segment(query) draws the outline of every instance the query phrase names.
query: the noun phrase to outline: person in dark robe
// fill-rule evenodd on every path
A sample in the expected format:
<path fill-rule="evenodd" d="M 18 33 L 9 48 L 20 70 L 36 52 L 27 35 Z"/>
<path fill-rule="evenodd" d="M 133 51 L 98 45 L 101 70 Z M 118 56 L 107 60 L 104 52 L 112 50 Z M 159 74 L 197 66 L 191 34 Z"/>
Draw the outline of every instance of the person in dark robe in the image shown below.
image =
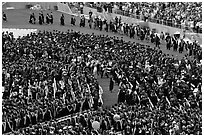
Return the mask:
<path fill-rule="evenodd" d="M 130 28 L 129 24 L 126 24 L 125 28 L 126 32 L 125 34 L 128 36 L 128 31 L 129 33 Z"/>
<path fill-rule="evenodd" d="M 85 27 L 85 17 L 83 15 L 80 20 L 80 27 Z"/>
<path fill-rule="evenodd" d="M 64 20 L 64 15 L 62 13 L 60 20 L 60 25 L 64 26 L 65 25 Z"/>
<path fill-rule="evenodd" d="M 81 115 L 79 119 L 79 123 L 81 123 L 83 127 L 87 127 L 88 124 L 83 115 Z"/>
<path fill-rule="evenodd" d="M 41 14 L 42 24 L 44 24 L 44 15 L 42 11 L 41 10 L 40 16 Z"/>
<path fill-rule="evenodd" d="M 97 17 L 96 24 L 97 28 L 99 28 L 99 17 Z"/>
<path fill-rule="evenodd" d="M 110 79 L 109 88 L 109 92 L 110 90 L 111 94 L 114 88 L 114 81 L 112 76 Z"/>
<path fill-rule="evenodd" d="M 3 16 L 2 17 L 4 22 L 7 22 L 7 17 L 5 13 L 3 11 Z"/>
<path fill-rule="evenodd" d="M 168 35 L 167 34 L 165 41 L 166 39 L 166 44 L 167 42 L 166 46 L 167 50 L 170 50 L 171 46 L 171 37 Z"/>
<path fill-rule="evenodd" d="M 105 31 L 108 32 L 108 24 L 106 18 L 104 21 L 105 27 Z"/>
<path fill-rule="evenodd" d="M 89 14 L 89 19 L 93 18 L 92 17 L 93 13 L 90 9 Z"/>
<path fill-rule="evenodd" d="M 51 11 L 49 18 L 51 24 L 53 24 L 53 19 L 54 21 L 53 16 L 52 12 Z"/>
<path fill-rule="evenodd" d="M 184 44 L 185 44 L 183 39 L 181 39 L 181 41 L 179 45 L 179 53 L 182 53 L 184 49 Z"/>
<path fill-rule="evenodd" d="M 42 17 L 40 12 L 39 15 L 39 24 L 42 25 Z"/>
<path fill-rule="evenodd" d="M 24 123 L 24 119 L 21 115 L 21 118 L 18 120 L 20 120 L 19 124 L 19 128 L 21 128 L 25 127 Z"/>
<path fill-rule="evenodd" d="M 159 47 L 160 43 L 160 39 L 158 35 L 156 35 L 155 38 L 155 43 L 156 47 L 161 48 Z"/>
<path fill-rule="evenodd" d="M 5 123 L 5 131 L 4 129 L 5 133 L 11 132 L 13 129 L 12 128 L 11 121 L 7 119 Z"/>
<path fill-rule="evenodd" d="M 35 24 L 36 18 L 35 19 L 35 14 L 33 12 L 30 16 L 30 18 L 29 23 L 34 24 Z"/>
<path fill-rule="evenodd" d="M 130 38 L 134 38 L 135 32 L 133 25 L 130 29 Z"/>
<path fill-rule="evenodd" d="M 127 104 L 130 105 L 131 105 L 132 99 L 132 98 L 131 94 L 127 93 L 130 91 L 126 91 L 125 98 Z"/>
<path fill-rule="evenodd" d="M 147 98 L 145 97 L 144 96 L 141 100 L 140 104 L 144 106 L 147 106 L 147 102 L 149 102 Z"/>
<path fill-rule="evenodd" d="M 32 15 L 32 13 L 30 14 L 29 23 L 32 24 L 33 13 Z"/>
<path fill-rule="evenodd" d="M 124 90 L 125 89 L 121 89 L 119 90 L 118 99 L 118 103 L 124 103 L 125 101 L 125 94 L 126 94 Z"/>
<path fill-rule="evenodd" d="M 37 89 L 31 89 L 32 95 L 32 99 L 35 99 L 33 100 L 37 99 Z"/>
<path fill-rule="evenodd" d="M 51 111 L 47 108 L 46 109 L 46 110 L 44 114 L 44 121 L 48 121 L 52 119 Z"/>
<path fill-rule="evenodd" d="M 94 20 L 94 29 L 97 29 L 98 23 L 97 25 L 98 19 L 97 15 Z"/>
<path fill-rule="evenodd" d="M 43 120 L 43 115 L 44 117 L 42 109 L 40 107 L 38 110 L 38 115 L 37 120 L 38 122 L 42 122 Z"/>
<path fill-rule="evenodd" d="M 71 25 L 74 25 L 75 26 L 76 19 L 75 19 L 73 15 L 72 14 L 71 21 Z"/>
<path fill-rule="evenodd" d="M 57 106 L 56 111 L 56 118 L 58 118 L 62 117 L 62 108 L 59 106 Z"/>
<path fill-rule="evenodd" d="M 89 102 L 87 98 L 86 98 L 83 103 L 82 107 L 82 111 L 90 109 Z"/>
<path fill-rule="evenodd" d="M 173 45 L 173 50 L 176 51 L 177 51 L 178 46 L 177 41 L 174 37 L 172 37 Z"/>
<path fill-rule="evenodd" d="M 92 17 L 90 18 L 89 19 L 88 21 L 89 25 L 90 30 L 92 28 L 93 18 Z"/>
<path fill-rule="evenodd" d="M 64 106 L 62 109 L 61 114 L 60 118 L 61 117 L 65 116 L 69 114 L 69 111 L 67 106 Z"/>
<path fill-rule="evenodd" d="M 153 33 L 151 33 L 150 36 L 151 43 L 154 43 L 155 41 L 154 37 L 155 37 Z"/>
<path fill-rule="evenodd" d="M 17 129 L 17 124 L 16 120 L 12 115 L 11 121 L 12 125 L 12 128 L 15 132 Z"/>
<path fill-rule="evenodd" d="M 145 34 L 143 30 L 141 30 L 140 33 L 140 40 L 142 40 L 143 41 L 145 37 Z"/>
<path fill-rule="evenodd" d="M 31 123 L 30 115 L 28 113 L 25 117 L 25 126 L 28 127 Z"/>
<path fill-rule="evenodd" d="M 102 131 L 102 134 L 106 129 L 107 131 L 107 122 L 103 119 L 100 127 Z"/>
<path fill-rule="evenodd" d="M 155 94 L 151 94 L 150 99 L 153 105 L 156 106 L 158 101 L 156 95 Z"/>
<path fill-rule="evenodd" d="M 99 30 L 102 31 L 103 24 L 102 19 L 99 19 Z"/>
<path fill-rule="evenodd" d="M 32 111 L 31 116 L 31 121 L 32 125 L 33 125 L 37 124 L 37 120 L 36 116 Z"/>
<path fill-rule="evenodd" d="M 93 106 L 96 111 L 97 109 L 99 104 L 98 99 L 99 101 L 99 91 L 97 90 L 95 91 L 94 92 L 94 96 L 93 100 L 94 102 Z"/>
<path fill-rule="evenodd" d="M 50 19 L 48 18 L 50 18 L 48 13 L 47 12 L 46 19 L 46 24 L 49 24 L 50 23 Z"/>

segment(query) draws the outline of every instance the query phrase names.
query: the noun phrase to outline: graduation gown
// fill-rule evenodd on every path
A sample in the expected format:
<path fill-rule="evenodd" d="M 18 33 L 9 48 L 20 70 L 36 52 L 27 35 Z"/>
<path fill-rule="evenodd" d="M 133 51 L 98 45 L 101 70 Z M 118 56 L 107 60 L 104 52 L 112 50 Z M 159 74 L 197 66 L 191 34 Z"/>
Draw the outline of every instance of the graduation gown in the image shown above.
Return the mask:
<path fill-rule="evenodd" d="M 42 25 L 42 16 L 40 14 L 39 19 L 39 24 Z"/>
<path fill-rule="evenodd" d="M 63 27 L 65 25 L 64 20 L 64 16 L 61 16 L 60 21 L 60 23 Z"/>
<path fill-rule="evenodd" d="M 44 114 L 44 121 L 48 121 L 52 119 L 52 118 L 50 110 L 47 110 Z"/>
<path fill-rule="evenodd" d="M 31 117 L 31 121 L 32 125 L 38 124 L 37 123 L 37 118 L 35 114 L 32 114 Z"/>
<path fill-rule="evenodd" d="M 89 104 L 88 99 L 86 99 L 83 104 L 82 107 L 82 111 L 90 109 L 90 108 Z"/>
<path fill-rule="evenodd" d="M 114 87 L 114 83 L 113 78 L 110 78 L 109 91 L 112 91 Z"/>
<path fill-rule="evenodd" d="M 118 96 L 118 103 L 123 102 L 124 104 L 125 100 L 125 93 L 126 95 L 125 91 L 120 90 Z"/>

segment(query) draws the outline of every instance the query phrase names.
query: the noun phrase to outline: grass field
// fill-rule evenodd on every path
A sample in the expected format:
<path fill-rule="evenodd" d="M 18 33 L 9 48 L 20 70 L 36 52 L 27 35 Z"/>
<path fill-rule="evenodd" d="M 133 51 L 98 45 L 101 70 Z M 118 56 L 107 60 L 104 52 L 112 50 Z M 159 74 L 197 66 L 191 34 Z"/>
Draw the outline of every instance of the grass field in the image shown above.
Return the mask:
<path fill-rule="evenodd" d="M 130 39 L 129 37 L 118 34 L 110 33 L 112 32 L 107 32 L 91 29 L 88 28 L 87 21 L 86 23 L 86 27 L 84 28 L 79 27 L 79 18 L 76 18 L 76 26 L 71 26 L 70 24 L 71 20 L 70 15 L 65 15 L 65 26 L 60 26 L 59 21 L 62 13 L 56 11 L 52 11 L 53 12 L 54 22 L 52 25 L 41 25 L 37 24 L 33 25 L 28 23 L 29 17 L 31 12 L 34 12 L 36 16 L 36 17 L 38 21 L 38 15 L 39 11 L 23 10 L 2 10 L 7 14 L 8 22 L 3 22 L 2 27 L 5 28 L 29 28 L 41 30 L 46 30 L 50 31 L 54 30 L 67 31 L 67 29 L 71 29 L 82 32 L 83 33 L 94 33 L 100 35 L 104 34 L 105 35 L 120 37 L 122 37 L 125 39 L 123 40 L 129 41 L 146 44 L 147 45 L 151 45 L 149 46 L 154 47 L 154 45 L 145 41 L 141 42 L 140 40 L 134 39 Z M 112 94 L 108 91 L 109 85 L 109 79 L 105 78 L 101 79 L 99 76 L 98 80 L 104 91 L 103 98 L 105 108 L 107 106 L 115 105 L 113 104 L 117 103 L 117 92 L 118 88 L 116 85 L 115 90 Z M 185 52 L 181 54 L 180 53 L 166 50 L 165 42 L 163 41 L 161 46 L 161 50 L 165 53 L 171 55 L 172 55 L 176 58 L 180 59 L 184 56 Z M 44 15 L 45 17 L 46 13 L 50 13 L 51 11 L 44 11 Z"/>

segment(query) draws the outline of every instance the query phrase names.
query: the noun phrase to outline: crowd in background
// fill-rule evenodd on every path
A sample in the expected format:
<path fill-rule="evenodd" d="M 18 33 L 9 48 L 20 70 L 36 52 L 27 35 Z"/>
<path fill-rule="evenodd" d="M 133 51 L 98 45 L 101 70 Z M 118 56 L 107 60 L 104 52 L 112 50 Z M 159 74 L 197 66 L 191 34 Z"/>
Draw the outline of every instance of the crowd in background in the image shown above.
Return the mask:
<path fill-rule="evenodd" d="M 167 54 L 162 53 L 159 49 L 138 43 L 126 42 L 122 38 L 91 34 L 85 34 L 68 30 L 67 32 L 41 32 L 31 34 L 18 39 L 14 39 L 11 34 L 3 33 L 2 61 L 3 75 L 2 84 L 4 88 L 3 93 L 2 125 L 3 133 L 10 132 L 14 134 L 37 134 L 41 135 L 50 134 L 70 134 L 74 135 L 87 134 L 91 135 L 108 134 L 145 135 L 168 134 L 202 134 L 202 95 L 201 91 L 202 81 L 202 67 L 199 58 L 190 59 L 186 56 L 179 60 Z M 103 103 L 102 96 L 103 91 L 97 81 L 97 77 L 101 75 L 110 77 L 110 91 L 117 83 L 119 87 L 118 96 L 118 103 L 110 108 L 105 108 L 101 107 Z M 61 120 L 55 119 L 68 115 L 70 116 Z"/>
<path fill-rule="evenodd" d="M 101 2 L 91 3 L 90 2 L 85 4 L 90 7 L 100 7 L 107 11 L 107 7 L 109 7 L 117 13 L 123 15 L 133 17 L 147 21 L 153 22 L 170 26 L 185 29 L 190 30 L 197 33 L 202 33 L 202 3 L 200 2 L 116 2 L 104 3 L 106 2 L 99 3 Z"/>

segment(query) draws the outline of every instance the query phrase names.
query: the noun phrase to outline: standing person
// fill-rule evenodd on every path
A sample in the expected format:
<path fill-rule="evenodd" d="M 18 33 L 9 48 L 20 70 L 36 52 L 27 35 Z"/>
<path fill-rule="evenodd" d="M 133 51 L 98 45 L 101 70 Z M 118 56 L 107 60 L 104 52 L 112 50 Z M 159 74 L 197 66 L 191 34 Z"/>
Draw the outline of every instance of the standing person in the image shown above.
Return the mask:
<path fill-rule="evenodd" d="M 3 11 L 3 15 L 2 18 L 3 16 L 3 21 L 6 22 L 7 22 L 7 17 L 5 13 Z"/>
<path fill-rule="evenodd" d="M 35 19 L 36 21 L 34 13 L 31 13 L 29 23 L 34 24 L 35 24 Z"/>
<path fill-rule="evenodd" d="M 185 44 L 183 39 L 181 39 L 181 41 L 179 45 L 179 53 L 182 53 L 184 49 L 184 44 Z"/>
<path fill-rule="evenodd" d="M 134 38 L 135 32 L 134 26 L 131 26 L 130 31 L 130 38 Z"/>
<path fill-rule="evenodd" d="M 88 21 L 90 29 L 92 28 L 92 26 L 93 20 L 91 16 Z"/>
<path fill-rule="evenodd" d="M 33 15 L 33 24 L 35 24 L 36 20 L 34 12 Z"/>
<path fill-rule="evenodd" d="M 93 13 L 90 9 L 89 14 L 89 19 L 93 18 L 92 17 Z"/>
<path fill-rule="evenodd" d="M 99 27 L 100 31 L 102 31 L 103 23 L 101 17 L 99 20 Z"/>
<path fill-rule="evenodd" d="M 125 102 L 125 98 L 126 94 L 124 87 L 120 85 L 118 92 L 118 103 L 122 103 L 120 102 L 124 103 Z"/>
<path fill-rule="evenodd" d="M 177 40 L 174 36 L 172 37 L 173 43 L 173 50 L 176 51 L 177 51 L 178 46 L 177 41 Z"/>
<path fill-rule="evenodd" d="M 167 34 L 165 41 L 166 39 L 167 44 L 166 45 L 167 50 L 170 50 L 171 46 L 171 37 L 168 35 Z"/>
<path fill-rule="evenodd" d="M 98 16 L 96 16 L 94 20 L 94 29 L 97 29 L 98 23 L 97 25 L 98 20 Z"/>
<path fill-rule="evenodd" d="M 85 19 L 84 15 L 83 15 L 80 20 L 80 27 L 83 26 L 81 27 L 85 27 Z"/>
<path fill-rule="evenodd" d="M 145 37 L 145 34 L 143 29 L 141 29 L 140 32 L 140 40 L 142 40 L 143 41 Z"/>
<path fill-rule="evenodd" d="M 112 92 L 114 88 L 114 81 L 112 75 L 110 78 L 109 90 L 112 94 Z"/>
<path fill-rule="evenodd" d="M 32 23 L 32 20 L 33 16 L 31 12 L 30 14 L 29 23 L 33 24 Z"/>
<path fill-rule="evenodd" d="M 46 23 L 44 21 L 44 15 L 42 11 L 41 12 L 42 24 Z"/>
<path fill-rule="evenodd" d="M 97 28 L 99 28 L 99 19 L 101 18 L 100 15 L 97 19 Z"/>
<path fill-rule="evenodd" d="M 76 19 L 75 19 L 73 15 L 72 14 L 71 21 L 71 25 L 74 25 L 75 26 Z"/>
<path fill-rule="evenodd" d="M 83 14 L 83 6 L 84 8 L 82 1 L 80 4 L 80 13 Z"/>
<path fill-rule="evenodd" d="M 49 18 L 49 14 L 47 12 L 46 19 L 46 24 L 49 24 L 50 22 Z"/>
<path fill-rule="evenodd" d="M 93 74 L 96 79 L 97 79 L 97 64 L 95 63 L 94 65 Z"/>
<path fill-rule="evenodd" d="M 152 43 L 156 42 L 155 41 L 155 36 L 153 32 L 151 32 L 150 37 L 151 44 Z"/>
<path fill-rule="evenodd" d="M 64 26 L 65 25 L 64 20 L 64 15 L 62 13 L 60 20 L 60 25 Z"/>
<path fill-rule="evenodd" d="M 160 43 L 160 39 L 158 35 L 156 33 L 155 39 L 155 43 L 156 47 L 161 48 L 159 47 Z"/>
<path fill-rule="evenodd" d="M 163 41 L 164 39 L 164 33 L 162 31 L 160 37 Z"/>
<path fill-rule="evenodd" d="M 40 12 L 39 15 L 39 24 L 42 25 L 42 17 Z"/>
<path fill-rule="evenodd" d="M 50 23 L 53 24 L 53 15 L 51 11 L 50 16 Z"/>
<path fill-rule="evenodd" d="M 108 24 L 106 18 L 104 21 L 105 27 L 105 31 L 108 32 Z"/>

